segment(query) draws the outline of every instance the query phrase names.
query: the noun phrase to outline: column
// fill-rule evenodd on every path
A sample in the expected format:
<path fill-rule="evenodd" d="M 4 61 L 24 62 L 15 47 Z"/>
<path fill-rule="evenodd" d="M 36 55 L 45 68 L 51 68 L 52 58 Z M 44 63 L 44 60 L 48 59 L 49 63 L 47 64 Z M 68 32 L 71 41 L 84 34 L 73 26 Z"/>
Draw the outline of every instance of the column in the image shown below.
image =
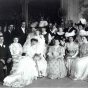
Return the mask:
<path fill-rule="evenodd" d="M 61 0 L 61 8 L 63 8 L 64 0 Z"/>
<path fill-rule="evenodd" d="M 68 0 L 68 4 L 67 15 L 67 19 L 69 20 L 73 20 L 74 23 L 78 21 L 78 15 L 79 11 L 78 13 L 79 9 L 79 0 Z"/>
<path fill-rule="evenodd" d="M 21 0 L 22 6 L 22 17 L 25 21 L 26 22 L 26 26 L 28 26 L 28 6 L 29 0 Z"/>
<path fill-rule="evenodd" d="M 67 16 L 68 13 L 68 9 L 67 11 L 68 7 L 68 1 L 66 0 L 60 0 L 61 6 L 61 7 L 65 12 L 66 15 L 64 17 L 64 22 L 68 22 L 67 21 L 68 16 L 67 18 L 68 14 Z"/>

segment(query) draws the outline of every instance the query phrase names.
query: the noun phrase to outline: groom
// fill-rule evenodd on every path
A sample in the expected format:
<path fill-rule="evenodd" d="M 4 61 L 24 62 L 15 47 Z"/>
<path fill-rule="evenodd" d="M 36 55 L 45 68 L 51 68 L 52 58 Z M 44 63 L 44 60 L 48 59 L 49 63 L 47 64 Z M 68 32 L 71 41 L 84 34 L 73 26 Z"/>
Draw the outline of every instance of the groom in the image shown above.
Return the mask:
<path fill-rule="evenodd" d="M 2 34 L 0 37 L 0 81 L 4 81 L 3 80 L 6 75 L 5 76 L 6 67 L 6 63 L 8 63 L 8 65 L 11 61 L 11 56 L 9 48 L 5 45 L 4 44 L 4 38 Z M 8 68 L 7 66 L 7 70 L 8 72 Z"/>

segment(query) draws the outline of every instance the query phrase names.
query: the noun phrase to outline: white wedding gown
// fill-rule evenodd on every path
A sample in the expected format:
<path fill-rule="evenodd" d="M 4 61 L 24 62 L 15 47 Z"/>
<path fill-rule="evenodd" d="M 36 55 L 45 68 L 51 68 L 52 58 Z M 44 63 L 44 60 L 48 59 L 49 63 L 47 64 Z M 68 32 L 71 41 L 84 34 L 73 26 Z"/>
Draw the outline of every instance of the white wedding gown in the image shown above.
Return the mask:
<path fill-rule="evenodd" d="M 3 81 L 4 81 L 3 85 L 13 87 L 23 87 L 32 83 L 32 81 L 36 78 L 34 77 L 38 77 L 38 72 L 36 67 L 36 63 L 34 61 L 32 57 L 33 57 L 34 53 L 35 53 L 33 49 L 31 48 L 32 49 L 27 49 L 26 54 L 25 56 L 21 56 L 21 55 L 16 58 L 16 56 L 13 61 L 14 61 L 14 63 L 12 69 L 11 74 L 4 79 Z M 17 52 L 17 50 L 14 51 Z M 19 49 L 18 47 L 17 49 Z"/>
<path fill-rule="evenodd" d="M 20 61 L 16 71 L 12 74 L 8 76 L 4 79 L 4 81 L 3 85 L 14 87 L 21 87 L 31 84 L 34 79 L 35 76 L 39 76 L 38 75 L 35 62 L 34 63 L 33 59 L 28 56 L 23 56 Z"/>
<path fill-rule="evenodd" d="M 35 61 L 36 62 L 37 68 L 38 69 L 38 77 L 43 77 L 44 76 L 44 77 L 47 76 L 46 70 L 47 70 L 47 61 L 45 59 L 46 58 L 46 46 L 45 46 L 45 40 L 44 40 L 44 37 L 41 34 L 40 36 L 34 36 L 33 38 L 38 39 L 38 42 L 37 45 L 34 46 L 32 47 L 32 46 L 30 47 L 27 45 L 27 42 L 28 42 L 29 45 L 30 45 L 29 43 L 30 43 L 30 41 L 31 39 L 28 39 L 27 42 L 25 44 L 23 49 L 23 52 L 26 52 L 26 50 L 29 50 L 32 51 L 31 49 L 33 49 L 33 52 L 27 52 L 27 53 L 29 53 L 28 55 L 30 54 L 31 56 L 34 56 L 36 54 L 40 56 L 38 58 L 41 58 L 40 60 L 37 60 Z M 29 42 L 28 41 L 29 41 Z M 33 58 L 33 57 L 32 57 Z M 36 59 L 36 58 L 35 59 Z"/>

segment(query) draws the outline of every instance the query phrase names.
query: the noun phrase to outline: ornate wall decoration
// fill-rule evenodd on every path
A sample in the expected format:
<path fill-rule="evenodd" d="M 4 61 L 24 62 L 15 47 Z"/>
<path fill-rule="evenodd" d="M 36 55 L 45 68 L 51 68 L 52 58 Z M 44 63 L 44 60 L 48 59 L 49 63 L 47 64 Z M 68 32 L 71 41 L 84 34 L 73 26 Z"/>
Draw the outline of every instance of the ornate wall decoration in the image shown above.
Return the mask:
<path fill-rule="evenodd" d="M 83 17 L 84 18 L 88 21 L 88 0 L 79 0 L 79 18 Z"/>

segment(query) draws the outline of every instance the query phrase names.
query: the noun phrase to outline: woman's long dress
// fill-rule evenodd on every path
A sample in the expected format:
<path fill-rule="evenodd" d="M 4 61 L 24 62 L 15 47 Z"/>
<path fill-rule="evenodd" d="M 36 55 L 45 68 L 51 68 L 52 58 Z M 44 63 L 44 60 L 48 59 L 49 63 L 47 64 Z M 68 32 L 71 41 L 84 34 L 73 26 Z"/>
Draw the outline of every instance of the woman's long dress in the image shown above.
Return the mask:
<path fill-rule="evenodd" d="M 54 79 L 58 78 L 62 78 L 66 76 L 67 74 L 67 73 L 64 60 L 65 50 L 65 48 L 61 46 L 50 46 L 49 49 L 47 56 L 48 54 L 48 66 L 47 70 L 48 78 Z M 59 57 L 60 56 L 62 57 Z"/>
<path fill-rule="evenodd" d="M 77 53 L 78 49 L 78 44 L 74 43 L 71 47 L 69 44 L 70 43 L 67 43 L 66 54 L 66 66 L 68 71 L 68 75 L 70 75 L 71 70 L 71 66 L 74 60 L 76 59 L 77 55 L 76 56 L 72 58 L 72 56 L 73 56 Z"/>
<path fill-rule="evenodd" d="M 36 68 L 36 64 L 33 59 L 33 57 L 35 53 L 34 49 L 35 50 L 37 50 L 32 47 L 30 48 L 31 47 L 27 48 L 26 53 L 26 54 L 27 55 L 18 57 L 18 61 L 19 59 L 18 64 L 16 68 L 14 66 L 12 70 L 14 69 L 15 68 L 14 72 L 12 71 L 13 72 L 2 81 L 4 81 L 3 85 L 4 85 L 12 87 L 21 87 L 31 84 L 32 82 L 35 78 L 36 77 L 38 77 L 38 72 Z"/>
<path fill-rule="evenodd" d="M 88 43 L 84 44 L 83 43 L 80 47 L 80 56 L 82 57 L 77 58 L 73 63 L 71 69 L 71 75 L 72 79 L 77 80 L 87 80 L 88 78 Z"/>
<path fill-rule="evenodd" d="M 22 47 L 20 43 L 13 43 L 9 46 L 12 57 L 13 64 L 12 69 L 10 73 L 12 74 L 17 68 L 18 63 L 20 59 L 20 57 L 22 54 Z"/>

